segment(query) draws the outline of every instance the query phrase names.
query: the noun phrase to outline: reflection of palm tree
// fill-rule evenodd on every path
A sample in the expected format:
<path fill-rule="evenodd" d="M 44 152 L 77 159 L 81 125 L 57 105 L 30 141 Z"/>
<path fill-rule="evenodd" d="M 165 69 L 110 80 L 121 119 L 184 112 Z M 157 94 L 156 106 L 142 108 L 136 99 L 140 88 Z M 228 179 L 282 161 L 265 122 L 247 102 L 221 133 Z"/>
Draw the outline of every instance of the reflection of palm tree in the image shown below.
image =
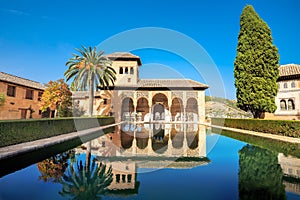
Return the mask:
<path fill-rule="evenodd" d="M 107 190 L 107 187 L 111 184 L 112 180 L 112 168 L 110 167 L 106 171 L 106 165 L 102 165 L 102 163 L 98 164 L 96 163 L 95 158 L 92 162 L 91 166 L 85 165 L 87 166 L 83 166 L 82 161 L 77 162 L 77 171 L 75 168 L 73 163 L 71 163 L 68 172 L 62 178 L 61 182 L 63 185 L 62 191 L 58 193 L 64 197 L 69 197 L 72 199 L 77 199 L 79 200 L 84 199 L 88 200 L 89 199 L 101 199 L 101 195 L 105 194 Z"/>

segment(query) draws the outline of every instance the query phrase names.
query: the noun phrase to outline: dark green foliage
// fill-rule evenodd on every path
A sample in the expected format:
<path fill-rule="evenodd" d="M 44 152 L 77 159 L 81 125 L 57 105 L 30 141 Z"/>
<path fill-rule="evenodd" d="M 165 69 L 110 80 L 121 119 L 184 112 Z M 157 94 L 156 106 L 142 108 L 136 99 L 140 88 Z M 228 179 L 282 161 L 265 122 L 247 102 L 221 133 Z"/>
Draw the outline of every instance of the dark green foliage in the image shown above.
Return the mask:
<path fill-rule="evenodd" d="M 256 146 L 266 149 L 276 152 L 280 152 L 285 154 L 286 155 L 290 155 L 298 157 L 300 157 L 300 144 L 294 143 L 285 142 L 277 140 L 250 135 L 241 133 L 233 132 L 225 130 L 221 130 L 221 134 L 231 138 L 233 138 L 250 144 Z M 216 133 L 218 130 L 213 129 L 212 132 Z"/>
<path fill-rule="evenodd" d="M 242 129 L 260 132 L 286 136 L 292 137 L 296 137 L 296 138 L 300 137 L 300 121 L 284 120 L 273 120 L 251 119 L 233 119 L 225 118 L 227 119 L 221 118 L 212 118 L 211 123 L 214 125 L 216 125 L 228 127 Z"/>
<path fill-rule="evenodd" d="M 285 194 L 285 188 L 283 184 L 283 173 L 281 168 L 278 162 L 277 153 L 257 147 L 250 145 L 245 145 L 239 152 L 239 167 L 240 165 L 239 174 L 239 196 L 241 200 L 249 200 L 266 199 L 279 200 L 286 199 Z"/>
<path fill-rule="evenodd" d="M 46 119 L 24 120 L 14 120 L 0 121 L 0 147 L 11 145 L 19 143 L 32 141 L 72 132 L 86 129 L 114 123 L 114 117 L 98 117 L 96 118 L 62 118 Z"/>
<path fill-rule="evenodd" d="M 253 114 L 254 118 L 259 118 L 263 112 L 270 112 L 272 113 L 276 111 L 275 97 L 277 93 L 277 80 L 279 76 L 278 63 L 279 65 L 279 58 L 278 49 L 274 46 L 270 28 L 268 26 L 259 16 L 255 11 L 251 5 L 247 5 L 243 10 L 240 19 L 240 30 L 238 38 L 237 53 L 234 63 L 234 72 L 236 92 L 237 102 L 237 106 L 244 111 L 249 111 Z"/>

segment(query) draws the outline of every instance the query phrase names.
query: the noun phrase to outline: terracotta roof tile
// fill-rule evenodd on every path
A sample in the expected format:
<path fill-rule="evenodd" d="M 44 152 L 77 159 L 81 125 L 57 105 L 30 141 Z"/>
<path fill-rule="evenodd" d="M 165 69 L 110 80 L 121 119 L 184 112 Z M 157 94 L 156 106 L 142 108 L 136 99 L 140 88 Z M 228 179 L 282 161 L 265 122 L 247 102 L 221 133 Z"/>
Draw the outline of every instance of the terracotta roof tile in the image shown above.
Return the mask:
<path fill-rule="evenodd" d="M 141 61 L 140 57 L 133 54 L 129 52 L 115 52 L 113 53 L 104 55 L 108 58 L 112 60 L 135 60 L 137 61 L 139 66 L 141 65 Z"/>
<path fill-rule="evenodd" d="M 12 75 L 4 73 L 5 72 L 0 72 L 0 81 L 3 81 L 12 83 L 29 87 L 37 89 L 43 90 L 46 88 L 43 85 L 37 82 L 27 79 Z"/>
<path fill-rule="evenodd" d="M 156 88 L 165 87 L 170 88 L 174 87 L 185 88 L 194 88 L 198 87 L 203 88 L 208 88 L 208 85 L 203 84 L 190 79 L 140 79 L 138 82 L 138 86 L 139 88 L 144 87 L 151 87 Z"/>
<path fill-rule="evenodd" d="M 279 68 L 279 74 L 280 76 L 284 76 L 299 75 L 300 73 L 300 65 L 294 64 L 288 64 L 284 65 L 281 65 Z"/>

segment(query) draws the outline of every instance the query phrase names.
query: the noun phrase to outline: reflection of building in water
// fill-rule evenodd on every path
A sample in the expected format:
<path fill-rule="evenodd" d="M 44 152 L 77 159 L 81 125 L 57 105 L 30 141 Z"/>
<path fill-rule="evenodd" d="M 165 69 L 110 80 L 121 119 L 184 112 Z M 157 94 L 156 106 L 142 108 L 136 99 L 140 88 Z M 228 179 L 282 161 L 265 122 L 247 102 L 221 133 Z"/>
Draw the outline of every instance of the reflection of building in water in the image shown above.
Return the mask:
<path fill-rule="evenodd" d="M 179 157 L 183 156 L 186 157 L 206 157 L 206 133 L 204 127 L 192 124 L 178 124 L 174 125 L 166 124 L 151 124 L 140 127 L 133 124 L 123 124 L 120 131 L 122 154 L 128 156 L 132 155 L 141 156 L 145 155 L 150 156 L 156 156 Z"/>
<path fill-rule="evenodd" d="M 289 156 L 285 156 L 284 154 L 280 153 L 278 155 L 278 162 L 280 165 L 284 174 L 284 180 L 283 182 L 285 186 L 286 191 L 295 193 L 300 194 L 300 159 L 295 157 Z"/>
<path fill-rule="evenodd" d="M 205 127 L 195 124 L 144 124 L 146 125 L 127 123 L 117 127 L 114 133 L 107 134 L 92 141 L 91 142 L 91 153 L 102 157 L 113 156 L 119 156 L 123 157 L 130 156 L 174 157 L 206 157 L 206 132 Z"/>
<path fill-rule="evenodd" d="M 174 168 L 178 169 L 189 168 L 207 164 L 209 161 L 206 157 L 206 127 L 195 124 L 139 124 L 125 123 L 115 128 L 113 133 L 106 134 L 90 142 L 91 146 L 91 153 L 99 162 L 112 167 L 113 181 L 109 187 L 109 193 L 122 195 L 127 194 L 134 194 L 138 193 L 139 183 L 137 180 L 137 169 L 140 168 L 150 170 L 160 168 Z M 76 148 L 77 153 L 86 153 L 86 148 Z M 81 145 L 88 147 L 89 143 Z"/>
<path fill-rule="evenodd" d="M 195 122 L 199 121 L 204 122 L 205 116 L 205 97 L 204 90 L 208 88 L 207 85 L 188 79 L 139 79 L 139 67 L 142 65 L 141 58 L 128 52 L 116 52 L 105 56 L 112 61 L 112 66 L 116 72 L 116 78 L 115 85 L 110 87 L 110 90 L 101 89 L 95 93 L 95 104 L 93 113 L 96 115 L 113 115 L 117 121 L 133 119 L 139 121 L 168 121 L 191 121 Z M 88 92 L 73 92 L 73 100 L 76 102 L 87 111 L 88 105 Z"/>

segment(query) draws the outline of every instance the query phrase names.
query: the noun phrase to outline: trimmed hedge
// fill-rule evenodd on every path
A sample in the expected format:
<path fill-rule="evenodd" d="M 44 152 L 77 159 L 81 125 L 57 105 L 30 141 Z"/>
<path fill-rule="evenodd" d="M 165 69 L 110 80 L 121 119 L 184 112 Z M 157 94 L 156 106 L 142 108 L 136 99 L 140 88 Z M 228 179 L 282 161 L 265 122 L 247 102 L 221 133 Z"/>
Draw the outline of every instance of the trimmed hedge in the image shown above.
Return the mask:
<path fill-rule="evenodd" d="M 292 137 L 296 137 L 296 138 L 300 137 L 300 121 L 284 120 L 275 120 L 253 119 L 246 119 L 216 118 L 212 118 L 211 123 L 212 125 L 216 125 L 228 127 L 241 129 L 254 131 L 279 135 Z"/>
<path fill-rule="evenodd" d="M 0 147 L 41 139 L 59 135 L 68 133 L 106 125 L 114 123 L 115 121 L 113 117 L 97 117 L 93 118 L 54 118 L 50 119 L 16 120 L 10 120 L 0 121 Z"/>

